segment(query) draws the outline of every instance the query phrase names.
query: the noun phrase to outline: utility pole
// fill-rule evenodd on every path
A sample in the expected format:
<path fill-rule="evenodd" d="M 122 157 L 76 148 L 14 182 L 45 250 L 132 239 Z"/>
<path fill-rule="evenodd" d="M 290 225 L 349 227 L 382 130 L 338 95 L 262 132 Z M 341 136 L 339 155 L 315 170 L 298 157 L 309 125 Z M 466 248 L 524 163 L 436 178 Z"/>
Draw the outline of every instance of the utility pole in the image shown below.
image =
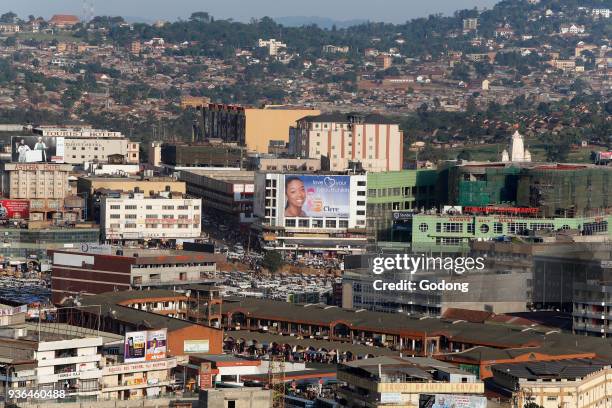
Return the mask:
<path fill-rule="evenodd" d="M 268 371 L 268 386 L 272 393 L 272 408 L 285 408 L 285 364 L 284 366 L 285 358 L 283 353 L 277 356 L 270 355 Z"/>

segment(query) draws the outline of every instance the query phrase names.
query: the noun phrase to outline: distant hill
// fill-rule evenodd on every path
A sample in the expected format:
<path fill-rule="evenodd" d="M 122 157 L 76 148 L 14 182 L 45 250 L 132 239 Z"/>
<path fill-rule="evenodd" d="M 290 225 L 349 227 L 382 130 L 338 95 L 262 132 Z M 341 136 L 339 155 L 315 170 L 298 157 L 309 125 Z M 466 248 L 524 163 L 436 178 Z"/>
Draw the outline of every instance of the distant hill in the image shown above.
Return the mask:
<path fill-rule="evenodd" d="M 345 28 L 367 22 L 368 20 L 363 19 L 343 20 L 334 20 L 330 18 L 314 16 L 288 16 L 284 17 L 277 17 L 273 19 L 278 23 L 288 27 L 298 27 L 315 24 L 321 28 L 327 29 L 331 29 L 334 25 L 338 28 Z"/>

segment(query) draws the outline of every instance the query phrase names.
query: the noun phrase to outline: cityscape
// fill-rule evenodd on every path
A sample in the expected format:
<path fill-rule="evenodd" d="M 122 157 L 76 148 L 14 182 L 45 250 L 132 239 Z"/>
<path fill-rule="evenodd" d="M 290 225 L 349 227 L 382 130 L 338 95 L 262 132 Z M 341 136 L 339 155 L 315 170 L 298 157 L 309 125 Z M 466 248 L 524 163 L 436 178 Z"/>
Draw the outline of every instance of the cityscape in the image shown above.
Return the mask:
<path fill-rule="evenodd" d="M 238 11 L 233 4 L 171 4 L 150 0 L 150 9 L 93 0 L 0 4 L 0 369 L 0 405 L 13 408 L 299 408 L 612 408 L 612 0 L 561 0 L 441 1 L 415 6 L 354 1 L 354 8 L 312 3 L 308 17 L 281 15 L 287 9 L 256 0 Z M 158 18 L 171 9 L 177 17 Z"/>

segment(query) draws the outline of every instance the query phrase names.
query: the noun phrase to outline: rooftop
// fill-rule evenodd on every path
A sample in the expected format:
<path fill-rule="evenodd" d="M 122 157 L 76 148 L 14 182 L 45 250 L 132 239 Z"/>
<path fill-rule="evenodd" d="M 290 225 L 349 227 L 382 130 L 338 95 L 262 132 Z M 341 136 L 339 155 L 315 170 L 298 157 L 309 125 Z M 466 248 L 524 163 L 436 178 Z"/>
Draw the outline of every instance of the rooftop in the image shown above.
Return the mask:
<path fill-rule="evenodd" d="M 598 361 L 583 359 L 568 360 L 547 362 L 534 362 L 511 364 L 501 364 L 493 366 L 493 371 L 507 374 L 520 379 L 532 380 L 545 379 L 555 379 L 559 380 L 564 379 L 572 380 L 582 378 L 592 373 L 606 368 L 610 368 L 610 364 Z"/>
<path fill-rule="evenodd" d="M 352 118 L 360 118 L 358 123 L 367 124 L 397 124 L 397 121 L 392 120 L 382 115 L 376 114 L 365 114 L 351 113 L 345 114 L 336 112 L 334 113 L 326 113 L 314 116 L 307 116 L 299 120 L 311 123 L 333 122 L 336 123 L 351 123 L 355 122 Z"/>

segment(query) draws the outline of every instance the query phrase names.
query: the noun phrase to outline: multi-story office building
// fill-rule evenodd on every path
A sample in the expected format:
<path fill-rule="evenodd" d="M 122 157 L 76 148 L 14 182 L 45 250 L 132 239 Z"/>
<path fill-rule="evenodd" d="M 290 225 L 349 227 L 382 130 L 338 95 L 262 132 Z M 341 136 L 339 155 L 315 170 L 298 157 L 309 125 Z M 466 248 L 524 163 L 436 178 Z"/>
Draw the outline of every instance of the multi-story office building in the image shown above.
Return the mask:
<path fill-rule="evenodd" d="M 131 288 L 170 287 L 200 283 L 208 280 L 208 276 L 214 274 L 217 264 L 223 257 L 210 253 L 164 250 L 125 249 L 113 251 L 109 246 L 99 250 L 84 244 L 81 249 L 67 250 L 49 250 L 48 254 L 52 261 L 52 302 L 59 304 L 71 297 L 93 295 L 117 290 L 124 291 Z"/>
<path fill-rule="evenodd" d="M 210 104 L 202 109 L 203 121 L 203 138 L 208 139 L 220 139 L 225 142 L 236 143 L 240 146 L 244 146 L 250 151 L 261 153 L 267 153 L 271 141 L 279 141 L 288 142 L 289 138 L 290 128 L 296 126 L 297 120 L 310 115 L 319 115 L 320 111 L 313 109 L 309 109 L 287 106 L 269 106 L 262 108 L 252 108 L 234 105 Z"/>
<path fill-rule="evenodd" d="M 405 313 L 411 315 L 440 316 L 451 308 L 462 308 L 474 310 L 481 310 L 493 313 L 525 312 L 531 303 L 530 286 L 533 275 L 530 271 L 519 270 L 510 271 L 489 261 L 488 257 L 482 257 L 483 270 L 471 270 L 467 273 L 456 273 L 443 269 L 441 263 L 437 267 L 434 260 L 429 266 L 421 265 L 417 271 L 396 269 L 387 271 L 380 275 L 373 274 L 371 259 L 378 255 L 369 254 L 344 257 L 344 272 L 342 276 L 342 307 L 355 310 L 362 309 L 388 313 Z M 409 282 L 414 282 L 414 288 L 410 290 L 390 290 L 382 285 L 382 282 Z M 421 281 L 424 285 L 445 283 L 457 285 L 454 291 L 428 290 L 428 286 L 421 286 Z M 425 259 L 430 256 L 435 256 L 430 254 L 412 253 L 409 257 Z M 385 251 L 385 256 L 392 257 L 404 254 Z M 465 291 L 461 291 L 459 285 L 465 285 Z M 449 255 L 445 255 L 445 259 L 453 259 Z"/>
<path fill-rule="evenodd" d="M 368 217 L 367 224 L 368 236 L 379 241 L 408 241 L 411 233 L 410 224 L 412 214 L 430 208 L 436 204 L 435 193 L 437 178 L 437 172 L 433 170 L 403 170 L 403 171 L 368 173 L 367 178 L 368 191 L 367 200 L 367 207 Z"/>
<path fill-rule="evenodd" d="M 325 170 L 336 171 L 344 171 L 350 167 L 349 162 L 360 162 L 363 169 L 373 172 L 390 171 L 398 171 L 403 169 L 403 134 L 399 127 L 398 123 L 376 114 L 365 115 L 332 113 L 315 116 L 308 116 L 299 120 L 296 127 L 291 130 L 289 153 L 301 157 L 318 158 L 325 157 L 326 168 L 322 165 Z"/>
<path fill-rule="evenodd" d="M 99 222 L 100 202 L 102 197 L 110 193 L 133 192 L 143 192 L 149 196 L 172 193 L 179 195 L 184 195 L 186 191 L 185 183 L 174 178 L 170 177 L 133 177 L 111 176 L 88 176 L 77 178 L 77 195 L 87 201 L 87 219 L 94 220 Z"/>
<path fill-rule="evenodd" d="M 108 241 L 133 241 L 183 239 L 197 238 L 201 236 L 201 199 L 189 199 L 180 197 L 165 196 L 147 196 L 143 193 L 135 192 L 133 193 L 124 193 L 117 197 L 106 196 L 102 198 L 100 208 L 100 224 L 103 240 Z"/>
<path fill-rule="evenodd" d="M 260 231 L 263 245 L 267 249 L 274 249 L 295 252 L 315 252 L 349 253 L 362 250 L 366 242 L 366 208 L 367 174 L 322 172 L 316 173 L 295 173 L 257 172 L 255 178 L 255 193 L 254 212 L 258 220 L 253 226 Z"/>
<path fill-rule="evenodd" d="M 179 180 L 186 182 L 188 194 L 202 199 L 202 208 L 235 224 L 249 224 L 254 221 L 253 210 L 254 185 L 255 173 L 251 171 L 229 170 L 212 170 L 194 169 L 180 171 Z"/>
<path fill-rule="evenodd" d="M 506 162 L 504 163 L 469 163 L 448 168 L 441 171 L 440 178 L 441 184 L 439 201 L 443 203 L 464 206 L 482 206 L 498 204 L 514 205 L 518 207 L 535 207 L 539 209 L 538 215 L 546 217 L 569 217 L 599 215 L 612 207 L 612 167 L 581 164 L 577 165 L 565 165 L 559 164 Z M 448 195 L 444 194 L 448 190 Z"/>
<path fill-rule="evenodd" d="M 154 153 L 159 149 L 160 164 L 169 167 L 170 169 L 193 168 L 203 167 L 208 168 L 241 168 L 243 161 L 246 156 L 243 148 L 234 144 L 214 143 L 191 143 L 193 144 L 164 143 L 160 147 L 152 149 Z"/>

